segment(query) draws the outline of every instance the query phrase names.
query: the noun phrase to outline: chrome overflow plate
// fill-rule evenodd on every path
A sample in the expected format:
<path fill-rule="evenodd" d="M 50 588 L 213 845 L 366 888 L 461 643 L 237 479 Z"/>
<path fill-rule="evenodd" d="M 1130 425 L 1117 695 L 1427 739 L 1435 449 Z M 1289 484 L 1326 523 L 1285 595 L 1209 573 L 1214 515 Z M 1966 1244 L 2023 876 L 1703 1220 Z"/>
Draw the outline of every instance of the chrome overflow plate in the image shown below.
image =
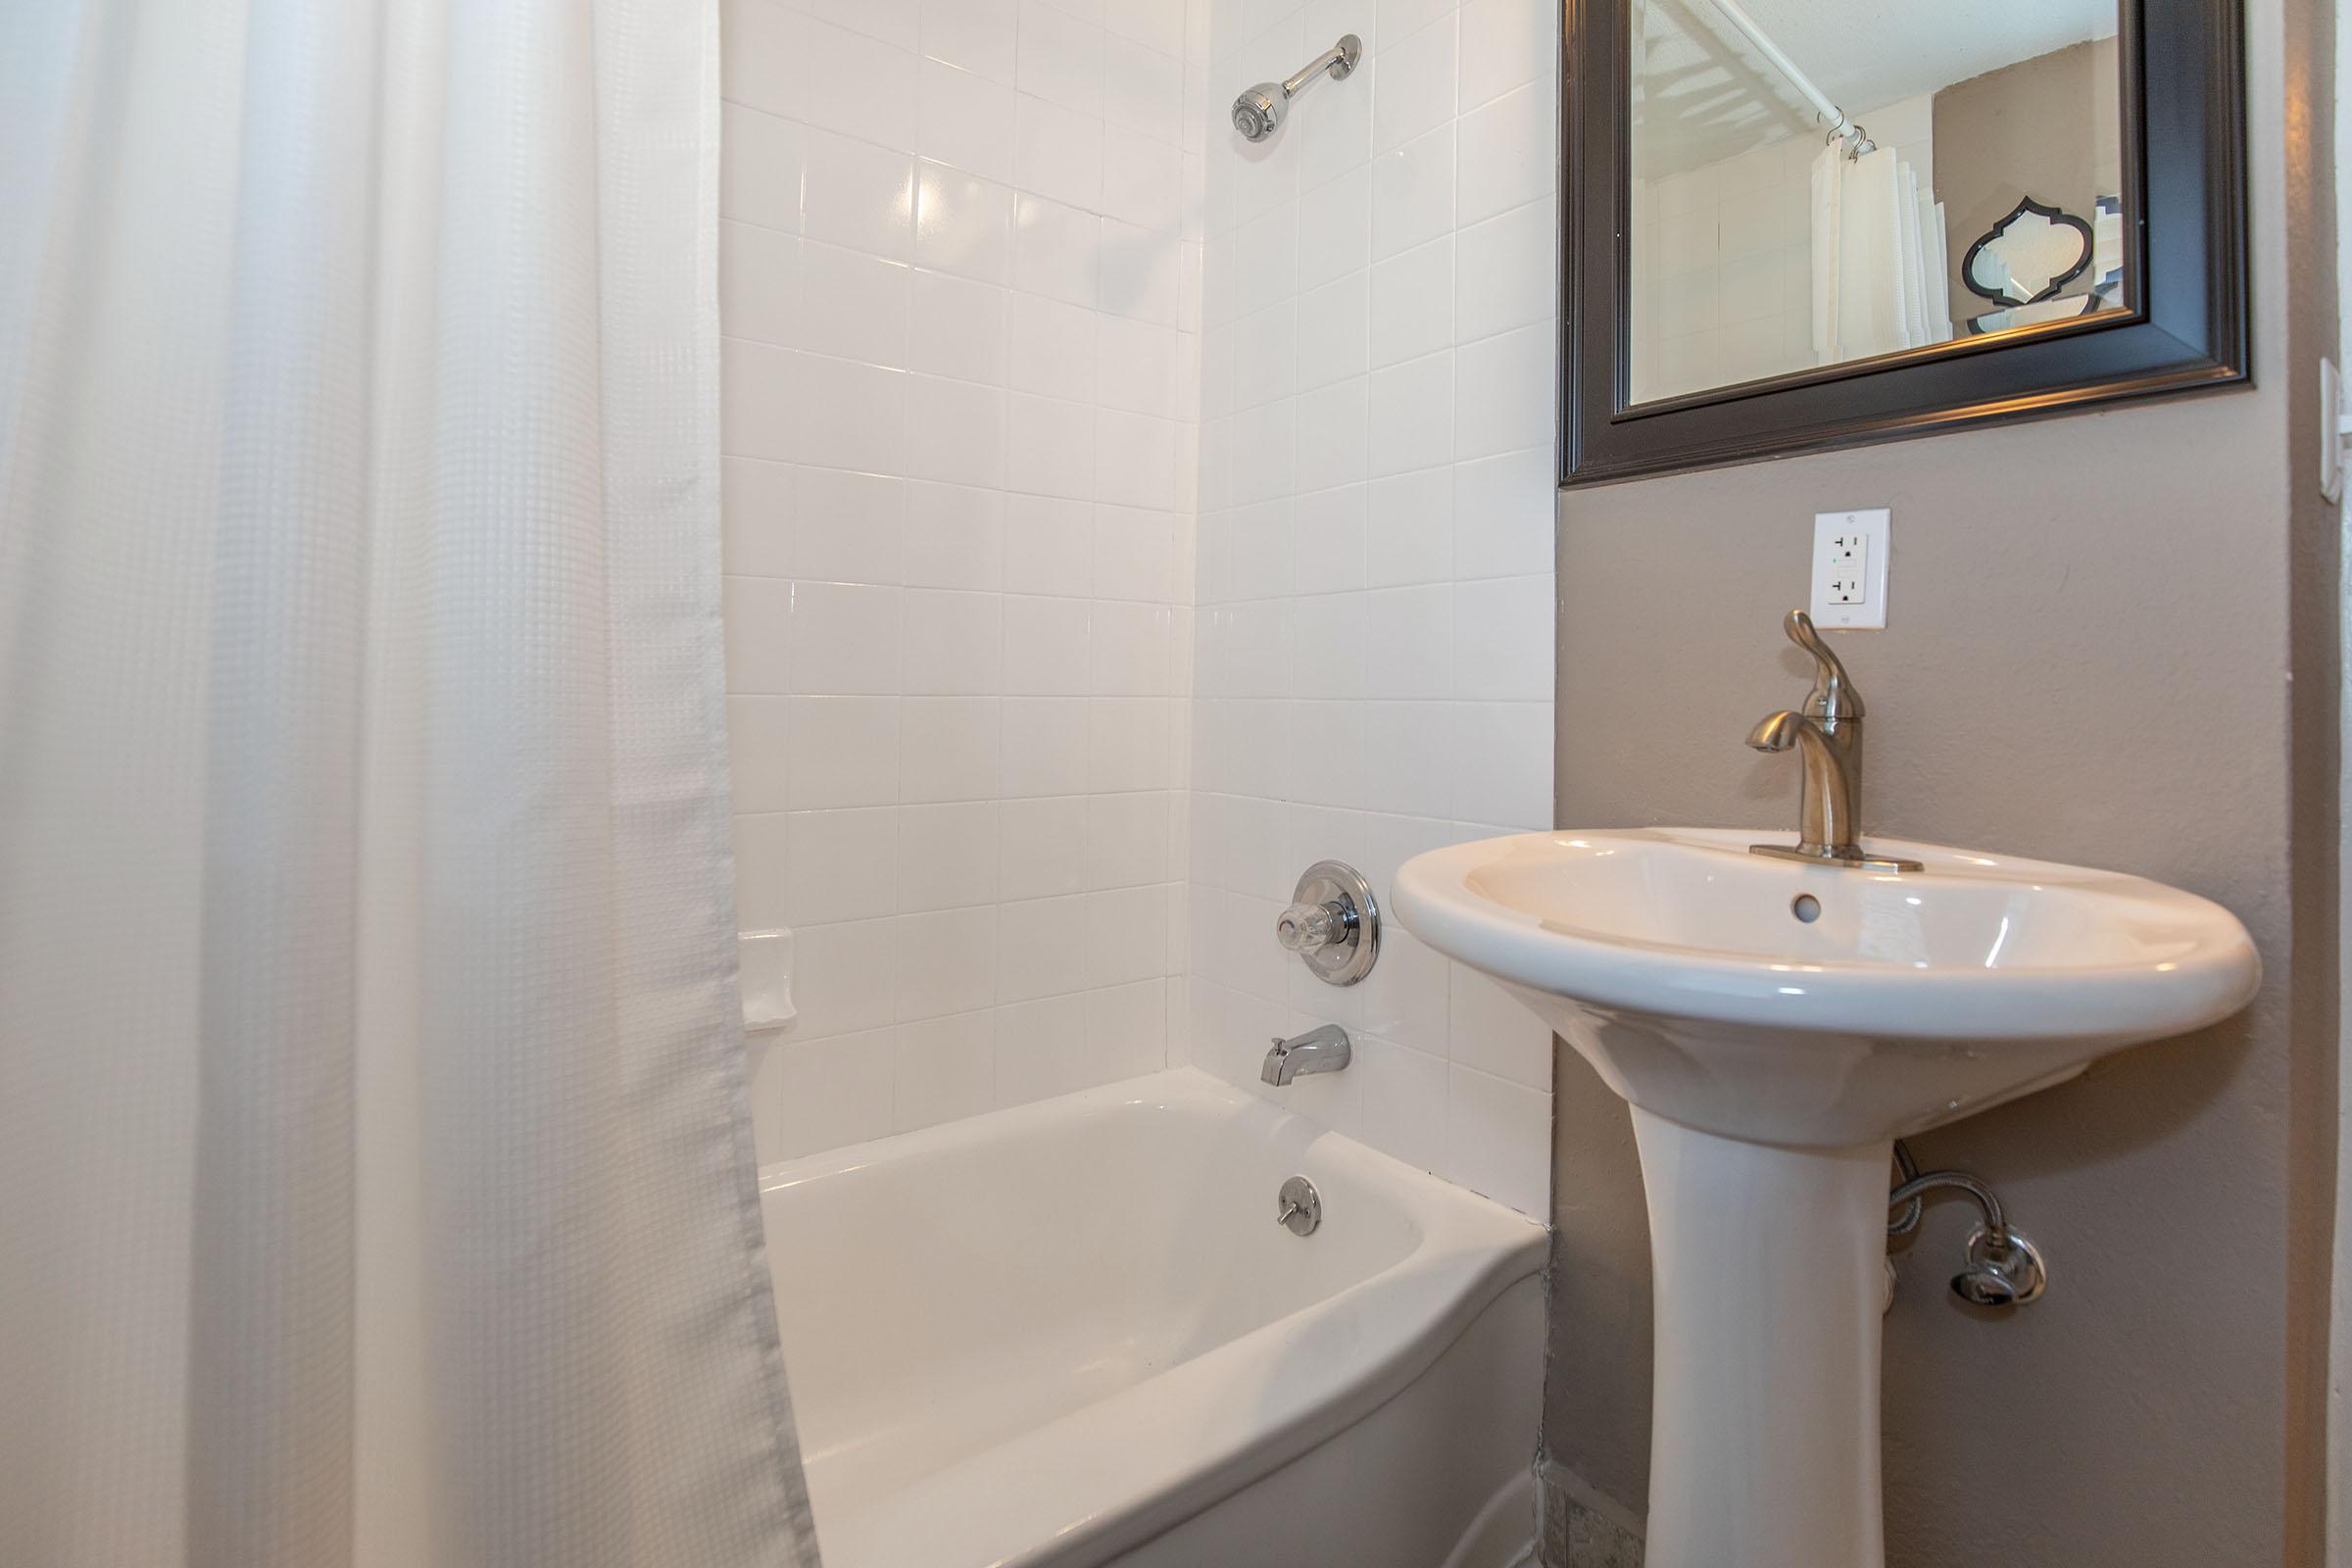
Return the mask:
<path fill-rule="evenodd" d="M 1323 860 L 1309 867 L 1297 884 L 1293 904 L 1277 918 L 1276 933 L 1279 944 L 1297 955 L 1319 979 L 1334 986 L 1352 986 L 1371 972 L 1379 952 L 1380 914 L 1368 880 L 1352 867 L 1337 860 Z"/>
<path fill-rule="evenodd" d="M 1298 1236 L 1304 1237 L 1314 1232 L 1319 1226 L 1321 1214 L 1319 1195 L 1313 1185 L 1304 1176 L 1294 1176 L 1284 1182 L 1278 1193 L 1278 1222 Z"/>

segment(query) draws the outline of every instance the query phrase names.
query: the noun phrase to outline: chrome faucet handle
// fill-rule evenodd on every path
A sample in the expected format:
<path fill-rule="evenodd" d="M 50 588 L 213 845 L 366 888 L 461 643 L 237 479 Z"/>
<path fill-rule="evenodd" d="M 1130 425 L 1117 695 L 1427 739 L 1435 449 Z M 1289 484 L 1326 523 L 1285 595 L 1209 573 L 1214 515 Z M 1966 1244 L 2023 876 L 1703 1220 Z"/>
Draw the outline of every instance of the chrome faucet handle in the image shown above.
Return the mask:
<path fill-rule="evenodd" d="M 1319 979 L 1336 986 L 1354 985 L 1370 971 L 1378 956 L 1380 914 L 1370 883 L 1355 869 L 1339 861 L 1323 860 L 1309 867 L 1295 886 L 1294 901 L 1277 918 L 1275 932 L 1279 945 L 1298 956 Z"/>
<path fill-rule="evenodd" d="M 1838 657 L 1831 650 L 1805 611 L 1791 609 L 1785 617 L 1784 628 L 1789 640 L 1816 661 L 1815 684 L 1802 710 L 1808 715 L 1830 724 L 1864 716 L 1863 702 Z"/>
<path fill-rule="evenodd" d="M 1295 903 L 1283 911 L 1275 924 L 1278 944 L 1292 953 L 1312 954 L 1345 939 L 1348 923 L 1346 910 L 1332 904 Z"/>

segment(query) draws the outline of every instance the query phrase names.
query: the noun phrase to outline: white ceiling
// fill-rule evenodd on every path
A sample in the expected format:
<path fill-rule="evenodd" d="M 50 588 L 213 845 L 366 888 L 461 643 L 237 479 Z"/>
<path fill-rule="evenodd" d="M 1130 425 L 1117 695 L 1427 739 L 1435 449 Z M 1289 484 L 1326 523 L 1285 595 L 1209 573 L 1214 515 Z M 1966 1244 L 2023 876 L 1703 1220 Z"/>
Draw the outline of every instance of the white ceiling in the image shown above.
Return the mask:
<path fill-rule="evenodd" d="M 2117 0 L 1743 0 L 1748 14 L 1788 57 L 1839 107 L 1853 116 L 2117 29 Z M 1649 176 L 1707 163 L 1813 126 L 1813 112 L 1705 0 L 1649 0 L 1638 20 L 1644 38 L 1642 75 L 1638 82 L 1637 172 Z"/>

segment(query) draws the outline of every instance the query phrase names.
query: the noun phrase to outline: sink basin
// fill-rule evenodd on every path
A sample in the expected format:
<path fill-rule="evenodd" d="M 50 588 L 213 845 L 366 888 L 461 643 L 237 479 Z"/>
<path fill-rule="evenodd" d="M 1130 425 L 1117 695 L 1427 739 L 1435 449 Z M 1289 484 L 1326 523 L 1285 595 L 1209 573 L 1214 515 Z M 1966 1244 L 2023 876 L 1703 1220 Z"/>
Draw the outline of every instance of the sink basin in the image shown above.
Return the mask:
<path fill-rule="evenodd" d="M 1883 1568 L 1878 1386 L 1891 1141 L 2060 1082 L 2105 1053 L 2212 1024 L 2241 1008 L 2259 982 L 2259 960 L 2240 922 L 2217 904 L 2132 876 L 1893 840 L 1866 840 L 1871 856 L 1922 862 L 1918 872 L 1848 869 L 1751 855 L 1747 846 L 1788 838 L 1763 830 L 1640 829 L 1517 835 L 1441 849 L 1409 859 L 1394 879 L 1392 912 L 1428 945 L 1494 977 L 1554 1028 L 1631 1103 L 1651 1227 L 1656 1323 L 1647 1568 Z"/>
<path fill-rule="evenodd" d="M 1414 858 L 1395 879 L 1395 913 L 1429 945 L 1498 979 L 1581 1051 L 1624 1099 L 1691 1128 L 1773 1144 L 1832 1147 L 1914 1133 L 2062 1080 L 2108 1051 L 2199 1028 L 2234 1013 L 2252 995 L 2260 967 L 2244 928 L 2220 905 L 2136 877 L 1895 840 L 1870 840 L 1872 853 L 1924 863 L 1917 874 L 1802 865 L 1746 852 L 1787 835 L 1755 830 L 1638 829 L 1530 834 L 1448 847 Z"/>

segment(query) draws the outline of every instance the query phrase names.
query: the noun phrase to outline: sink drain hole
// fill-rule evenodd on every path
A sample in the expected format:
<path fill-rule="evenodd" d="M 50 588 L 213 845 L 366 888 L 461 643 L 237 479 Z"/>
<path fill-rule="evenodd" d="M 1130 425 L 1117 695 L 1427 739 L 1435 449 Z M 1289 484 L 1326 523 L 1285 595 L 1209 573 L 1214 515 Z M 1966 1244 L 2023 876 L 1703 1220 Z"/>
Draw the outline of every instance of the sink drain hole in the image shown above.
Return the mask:
<path fill-rule="evenodd" d="M 1820 917 L 1821 906 L 1817 898 L 1809 894 L 1799 894 L 1792 901 L 1790 906 L 1791 913 L 1801 922 L 1812 923 Z"/>

